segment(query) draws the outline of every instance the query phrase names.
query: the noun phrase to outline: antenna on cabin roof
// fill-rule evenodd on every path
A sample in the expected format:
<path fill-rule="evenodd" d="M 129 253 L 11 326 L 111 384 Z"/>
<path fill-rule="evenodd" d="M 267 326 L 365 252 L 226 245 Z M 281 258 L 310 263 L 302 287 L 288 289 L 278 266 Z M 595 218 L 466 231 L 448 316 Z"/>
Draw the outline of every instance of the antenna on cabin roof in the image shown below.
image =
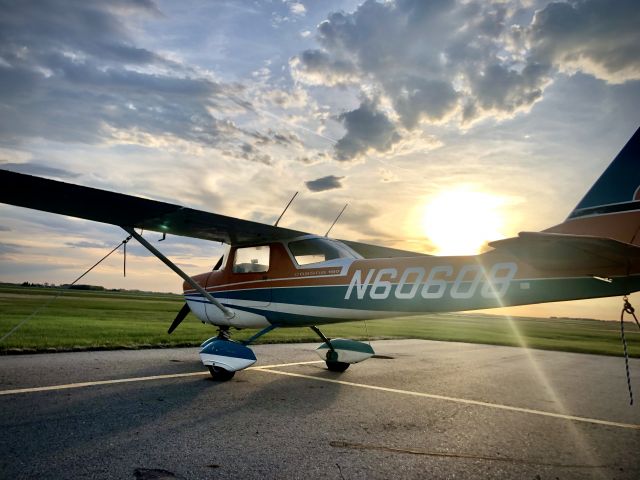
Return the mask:
<path fill-rule="evenodd" d="M 345 205 L 340 212 L 325 234 L 324 236 L 327 237 L 331 230 L 337 222 L 345 210 L 347 208 L 348 204 L 345 204 Z"/>
<path fill-rule="evenodd" d="M 288 203 L 279 217 L 276 221 L 274 225 L 275 226 L 277 227 L 279 222 L 282 218 L 284 214 L 287 210 L 299 192 L 297 191 L 296 191 L 293 196 Z"/>

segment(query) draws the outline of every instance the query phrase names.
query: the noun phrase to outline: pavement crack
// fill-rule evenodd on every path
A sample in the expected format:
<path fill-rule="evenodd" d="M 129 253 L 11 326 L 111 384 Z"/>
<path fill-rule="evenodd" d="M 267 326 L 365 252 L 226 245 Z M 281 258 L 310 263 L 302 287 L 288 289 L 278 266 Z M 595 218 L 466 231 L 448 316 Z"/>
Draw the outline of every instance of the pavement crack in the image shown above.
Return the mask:
<path fill-rule="evenodd" d="M 183 477 L 177 475 L 169 471 L 162 469 L 156 469 L 136 468 L 134 471 L 134 478 L 137 480 L 162 480 L 183 479 Z"/>
<path fill-rule="evenodd" d="M 565 468 L 611 469 L 618 468 L 613 465 L 573 464 L 567 464 L 552 462 L 546 462 L 508 457 L 503 457 L 457 453 L 398 448 L 381 445 L 365 444 L 342 441 L 329 441 L 330 446 L 337 448 L 346 448 L 358 450 L 372 450 L 393 453 L 417 455 L 436 457 L 494 461 L 517 464 Z"/>

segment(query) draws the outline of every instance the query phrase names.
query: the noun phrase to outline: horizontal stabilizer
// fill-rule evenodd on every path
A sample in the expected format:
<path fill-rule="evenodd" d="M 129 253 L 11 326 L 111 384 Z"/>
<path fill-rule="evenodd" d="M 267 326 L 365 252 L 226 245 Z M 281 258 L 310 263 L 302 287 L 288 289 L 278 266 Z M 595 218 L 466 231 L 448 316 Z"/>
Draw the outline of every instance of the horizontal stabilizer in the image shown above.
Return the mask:
<path fill-rule="evenodd" d="M 587 236 L 534 232 L 520 232 L 518 237 L 490 242 L 490 246 L 501 251 L 506 251 L 515 256 L 522 261 L 536 268 L 551 270 L 556 270 L 583 268 L 591 268 L 596 269 L 622 267 L 627 266 L 631 262 L 640 261 L 640 247 L 608 238 Z"/>

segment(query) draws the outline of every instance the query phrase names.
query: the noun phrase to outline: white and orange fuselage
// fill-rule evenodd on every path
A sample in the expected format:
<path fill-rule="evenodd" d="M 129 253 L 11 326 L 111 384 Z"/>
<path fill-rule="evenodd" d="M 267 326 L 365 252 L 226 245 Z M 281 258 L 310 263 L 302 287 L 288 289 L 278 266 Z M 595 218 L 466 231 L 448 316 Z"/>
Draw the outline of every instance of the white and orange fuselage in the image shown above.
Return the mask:
<path fill-rule="evenodd" d="M 260 272 L 234 272 L 234 261 L 238 247 L 230 248 L 221 269 L 192 277 L 234 314 L 233 318 L 226 318 L 220 310 L 185 283 L 184 292 L 190 308 L 203 322 L 240 328 L 260 328 L 268 326 L 305 326 L 347 321 L 411 315 L 432 312 L 449 312 L 558 301 L 624 295 L 640 289 L 640 260 L 613 265 L 609 261 L 602 264 L 548 261 L 543 267 L 537 262 L 525 262 L 517 255 L 497 249 L 475 256 L 421 256 L 402 258 L 364 259 L 336 240 L 310 236 L 288 242 L 275 242 L 262 246 L 269 251 L 268 268 Z M 304 265 L 298 265 L 289 245 L 300 242 L 336 242 L 347 252 L 343 257 Z M 640 211 L 617 215 L 624 225 L 624 216 L 634 215 L 640 225 Z M 565 233 L 571 230 L 565 223 Z"/>

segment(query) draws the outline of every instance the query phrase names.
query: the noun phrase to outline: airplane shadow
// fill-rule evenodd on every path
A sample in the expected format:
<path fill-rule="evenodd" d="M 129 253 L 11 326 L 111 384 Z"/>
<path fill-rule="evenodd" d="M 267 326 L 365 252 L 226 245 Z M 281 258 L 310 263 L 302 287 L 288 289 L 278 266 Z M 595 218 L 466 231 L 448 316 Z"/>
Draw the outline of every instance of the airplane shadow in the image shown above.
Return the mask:
<path fill-rule="evenodd" d="M 221 436 L 242 438 L 251 429 L 277 430 L 278 422 L 287 417 L 294 422 L 311 423 L 325 410 L 334 406 L 343 386 L 263 372 L 239 372 L 230 382 L 215 382 L 209 376 L 180 378 L 173 380 L 140 382 L 31 394 L 7 405 L 1 426 L 6 435 L 13 439 L 2 447 L 2 451 L 10 453 L 15 464 L 31 465 L 39 472 L 43 465 L 66 463 L 85 455 L 89 464 L 95 463 L 95 456 L 110 454 L 119 449 L 134 450 L 139 446 L 167 444 L 183 439 L 201 438 L 206 444 Z M 324 371 L 311 374 L 340 378 L 336 373 Z M 189 361 L 183 371 L 194 371 Z M 144 369 L 137 374 L 149 373 Z"/>

